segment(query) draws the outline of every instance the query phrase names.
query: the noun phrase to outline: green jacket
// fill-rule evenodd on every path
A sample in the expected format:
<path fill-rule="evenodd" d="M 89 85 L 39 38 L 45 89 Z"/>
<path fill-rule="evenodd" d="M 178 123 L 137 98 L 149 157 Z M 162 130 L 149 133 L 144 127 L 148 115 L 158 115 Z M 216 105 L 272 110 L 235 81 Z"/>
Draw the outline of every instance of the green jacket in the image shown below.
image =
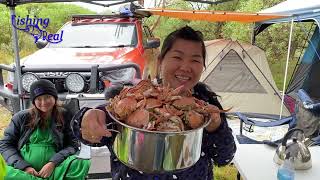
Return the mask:
<path fill-rule="evenodd" d="M 2 156 L 0 154 L 0 179 L 4 179 L 4 178 L 6 174 L 6 164 Z"/>

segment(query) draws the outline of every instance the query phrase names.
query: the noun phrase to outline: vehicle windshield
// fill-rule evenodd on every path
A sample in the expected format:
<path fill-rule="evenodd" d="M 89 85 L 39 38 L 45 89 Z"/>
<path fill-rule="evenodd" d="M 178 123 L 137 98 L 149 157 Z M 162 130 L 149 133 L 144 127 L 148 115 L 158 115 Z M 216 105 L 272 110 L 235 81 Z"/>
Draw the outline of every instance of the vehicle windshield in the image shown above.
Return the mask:
<path fill-rule="evenodd" d="M 71 25 L 71 22 L 62 28 L 58 33 L 63 29 L 63 37 L 62 42 L 54 44 L 55 43 L 51 43 L 47 46 L 50 48 L 89 48 L 110 47 L 119 47 L 132 46 L 136 46 L 137 42 L 137 35 L 135 25 L 132 23 L 119 23 L 97 24 L 75 25 Z"/>

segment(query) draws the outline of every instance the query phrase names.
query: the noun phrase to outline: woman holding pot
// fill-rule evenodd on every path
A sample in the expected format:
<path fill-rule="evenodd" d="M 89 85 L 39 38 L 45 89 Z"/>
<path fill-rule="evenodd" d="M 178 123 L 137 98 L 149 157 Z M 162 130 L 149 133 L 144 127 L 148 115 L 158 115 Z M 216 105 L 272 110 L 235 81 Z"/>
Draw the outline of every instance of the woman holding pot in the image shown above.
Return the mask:
<path fill-rule="evenodd" d="M 70 121 L 72 117 L 64 108 L 60 106 L 57 99 L 58 95 L 53 83 L 47 80 L 42 79 L 33 83 L 30 88 L 30 98 L 33 106 L 29 109 L 18 112 L 13 116 L 9 125 L 5 130 L 3 139 L 0 142 L 0 151 L 7 164 L 7 173 L 4 179 L 9 180 L 37 180 L 43 179 L 66 180 L 77 180 L 84 179 L 90 167 L 90 161 L 77 159 L 74 155 L 78 149 L 78 144 L 77 139 L 73 135 L 70 128 Z"/>
<path fill-rule="evenodd" d="M 204 129 L 202 143 L 202 151 L 200 159 L 191 167 L 176 172 L 172 172 L 157 174 L 150 174 L 135 170 L 122 164 L 115 156 L 111 148 L 113 137 L 111 132 L 107 130 L 105 124 L 111 121 L 106 114 L 105 104 L 95 109 L 82 108 L 73 119 L 74 121 L 72 125 L 75 135 L 81 139 L 81 141 L 92 146 L 98 146 L 107 145 L 111 152 L 111 171 L 113 179 L 134 179 L 138 180 L 149 179 L 181 179 L 185 180 L 206 179 L 213 179 L 213 164 L 221 166 L 230 163 L 234 156 L 236 148 L 232 132 L 227 123 L 225 113 L 219 114 L 215 113 L 211 115 L 211 123 Z M 213 92 L 204 84 L 199 82 L 200 77 L 205 65 L 206 50 L 202 36 L 200 32 L 194 30 L 190 27 L 186 26 L 171 33 L 165 38 L 158 60 L 158 70 L 160 77 L 159 79 L 163 86 L 169 86 L 172 88 L 176 88 L 182 85 L 185 92 L 191 90 L 194 96 L 222 109 L 220 104 L 217 99 L 217 95 Z M 119 93 L 122 87 L 115 87 L 108 90 L 106 97 L 109 98 Z"/>

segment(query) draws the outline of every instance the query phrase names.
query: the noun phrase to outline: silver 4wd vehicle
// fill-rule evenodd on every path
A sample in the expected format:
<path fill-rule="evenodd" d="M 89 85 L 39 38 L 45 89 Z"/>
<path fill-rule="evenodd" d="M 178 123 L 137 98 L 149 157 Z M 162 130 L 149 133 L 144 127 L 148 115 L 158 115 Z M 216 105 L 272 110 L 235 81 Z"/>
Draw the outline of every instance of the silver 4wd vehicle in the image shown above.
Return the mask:
<path fill-rule="evenodd" d="M 60 35 L 63 30 L 63 38 L 62 42 L 55 44 L 38 41 L 36 46 L 41 49 L 21 60 L 21 77 L 17 77 L 14 66 L 0 65 L 0 103 L 9 110 L 14 113 L 29 106 L 31 102 L 25 101 L 21 101 L 20 97 L 26 100 L 29 98 L 29 90 L 31 83 L 39 79 L 48 79 L 54 83 L 58 91 L 60 100 L 69 99 L 73 97 L 80 100 L 80 105 L 93 106 L 100 104 L 99 100 L 104 100 L 104 90 L 114 83 L 131 81 L 135 78 L 141 78 L 141 71 L 146 78 L 149 75 L 148 62 L 155 61 L 158 55 L 158 48 L 160 44 L 160 40 L 152 35 L 148 27 L 142 24 L 142 16 L 110 15 L 79 15 L 73 16 L 72 21 L 68 22 L 56 33 Z M 8 80 L 4 85 L 2 73 L 3 70 L 9 71 Z M 19 96 L 17 83 L 20 79 L 22 82 L 22 94 Z"/>

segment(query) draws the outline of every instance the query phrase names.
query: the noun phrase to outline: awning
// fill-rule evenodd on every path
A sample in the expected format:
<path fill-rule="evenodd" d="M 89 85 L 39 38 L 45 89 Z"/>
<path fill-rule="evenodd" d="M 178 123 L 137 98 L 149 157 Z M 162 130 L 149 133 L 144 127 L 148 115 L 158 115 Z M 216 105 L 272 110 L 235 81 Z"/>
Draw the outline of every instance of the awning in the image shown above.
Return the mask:
<path fill-rule="evenodd" d="M 282 14 L 290 14 L 293 16 L 275 19 L 265 20 L 257 23 L 255 30 L 255 35 L 259 34 L 261 32 L 269 26 L 270 24 L 286 22 L 290 22 L 292 20 L 296 22 L 311 21 L 315 21 L 320 28 L 320 0 L 288 0 L 271 7 L 263 10 L 257 13 L 272 13 L 281 15 Z"/>
<path fill-rule="evenodd" d="M 234 12 L 222 11 L 194 10 L 185 10 L 165 9 L 140 9 L 137 11 L 147 11 L 151 13 L 153 15 L 157 15 L 188 20 L 199 20 L 213 22 L 221 22 L 232 21 L 244 23 L 250 23 L 254 22 L 265 21 L 278 18 L 282 18 L 289 17 L 289 15 L 280 14 L 262 13 L 254 13 Z"/>

